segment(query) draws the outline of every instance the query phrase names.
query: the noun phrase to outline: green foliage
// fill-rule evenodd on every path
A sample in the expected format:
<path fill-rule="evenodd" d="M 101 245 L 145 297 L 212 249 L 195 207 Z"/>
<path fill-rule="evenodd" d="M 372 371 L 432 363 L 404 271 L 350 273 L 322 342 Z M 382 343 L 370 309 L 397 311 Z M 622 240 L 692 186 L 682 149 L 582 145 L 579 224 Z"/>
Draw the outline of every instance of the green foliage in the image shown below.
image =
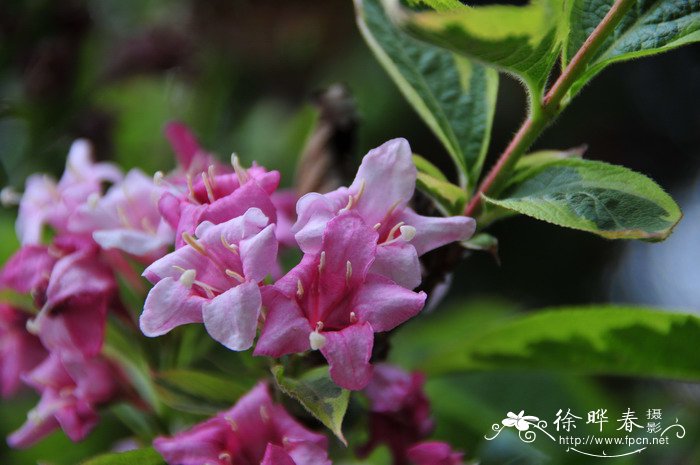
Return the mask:
<path fill-rule="evenodd" d="M 111 453 L 98 456 L 84 462 L 80 465 L 165 465 L 165 462 L 159 454 L 151 447 L 140 449 L 119 453 Z"/>
<path fill-rule="evenodd" d="M 606 67 L 613 63 L 663 52 L 684 45 L 700 41 L 700 2 L 693 0 L 640 0 L 635 2 L 615 30 L 605 41 L 588 65 L 584 73 L 573 85 L 570 92 L 573 96 L 589 81 Z M 603 18 L 613 4 L 615 0 L 571 0 L 569 33 L 563 55 L 564 65 L 568 62 Z"/>
<path fill-rule="evenodd" d="M 422 39 L 447 48 L 517 76 L 526 83 L 532 95 L 537 99 L 541 94 L 549 74 L 557 58 L 560 47 L 559 29 L 564 13 L 563 3 L 558 0 L 535 0 L 525 6 L 494 5 L 474 8 L 466 6 L 443 11 L 410 12 L 400 8 L 397 0 L 392 0 L 389 13 L 401 26 Z"/>
<path fill-rule="evenodd" d="M 698 381 L 700 377 L 700 354 L 687 351 L 700 337 L 700 319 L 691 315 L 634 307 L 600 306 L 546 310 L 514 318 L 503 312 L 490 315 L 485 311 L 476 312 L 471 308 L 436 316 L 419 328 L 409 326 L 397 334 L 397 346 L 409 350 L 396 360 L 407 366 L 434 374 L 464 371 L 503 370 L 554 370 L 590 375 L 623 375 Z M 464 331 L 468 323 L 473 328 L 460 338 L 453 337 L 457 330 Z"/>
<path fill-rule="evenodd" d="M 501 207 L 561 226 L 591 232 L 610 239 L 642 239 L 655 241 L 665 239 L 683 216 L 674 200 L 649 178 L 626 168 L 596 161 L 577 159 L 560 159 L 523 171 L 512 179 L 504 194 L 498 199 L 485 197 L 487 203 Z"/>
<path fill-rule="evenodd" d="M 448 181 L 439 169 L 423 158 L 415 154 L 413 160 L 418 170 L 417 179 L 417 187 L 423 192 L 434 200 L 438 207 L 447 215 L 457 215 L 462 214 L 466 201 L 466 194 L 464 190 Z"/>
<path fill-rule="evenodd" d="M 213 414 L 229 407 L 251 387 L 252 383 L 242 384 L 222 376 L 221 374 L 194 370 L 176 369 L 161 372 L 157 374 L 156 379 L 157 388 L 162 401 L 171 407 L 181 411 L 199 414 Z"/>
<path fill-rule="evenodd" d="M 284 368 L 278 365 L 272 368 L 272 372 L 278 385 L 283 392 L 295 399 L 311 414 L 327 427 L 347 446 L 347 443 L 342 431 L 342 422 L 347 409 L 350 395 L 348 391 L 337 386 L 330 378 L 327 366 L 320 367 L 307 372 L 297 379 L 284 376 Z"/>
<path fill-rule="evenodd" d="M 475 182 L 481 170 L 488 145 L 495 105 L 498 82 L 498 77 L 496 72 L 441 48 L 416 40 L 396 28 L 387 17 L 379 0 L 355 0 L 359 28 L 370 47 L 406 98 L 444 145 L 457 166 L 462 187 Z"/>

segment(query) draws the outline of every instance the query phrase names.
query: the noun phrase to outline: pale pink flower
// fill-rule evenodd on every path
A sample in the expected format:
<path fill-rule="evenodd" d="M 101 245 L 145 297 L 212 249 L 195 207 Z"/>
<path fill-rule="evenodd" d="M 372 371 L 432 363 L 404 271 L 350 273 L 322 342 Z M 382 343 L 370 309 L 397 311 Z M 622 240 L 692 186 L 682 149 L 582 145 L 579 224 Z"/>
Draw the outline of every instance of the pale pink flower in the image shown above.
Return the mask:
<path fill-rule="evenodd" d="M 384 363 L 376 366 L 371 380 L 364 391 L 369 400 L 369 440 L 360 450 L 361 455 L 366 455 L 379 445 L 384 444 L 391 450 L 395 465 L 403 465 L 407 463 L 407 451 L 413 444 L 424 439 L 433 431 L 434 423 L 431 417 L 429 401 L 424 391 L 425 376 L 420 373 L 408 373 L 398 367 Z"/>
<path fill-rule="evenodd" d="M 421 281 L 418 257 L 429 251 L 449 243 L 468 239 L 475 231 L 474 219 L 462 216 L 448 217 L 428 217 L 419 215 L 408 206 L 415 190 L 417 172 L 412 160 L 412 152 L 406 139 L 394 139 L 370 151 L 364 158 L 353 183 L 349 187 L 343 187 L 326 194 L 311 193 L 302 197 L 297 204 L 298 221 L 294 226 L 297 241 L 304 253 L 318 253 L 321 247 L 323 233 L 329 220 L 345 211 L 356 211 L 366 223 L 378 231 L 377 242 L 378 246 L 372 271 L 387 277 L 409 289 L 415 288 Z"/>
<path fill-rule="evenodd" d="M 185 245 L 150 265 L 144 272 L 144 276 L 155 285 L 148 295 L 140 322 L 143 333 L 152 337 L 164 334 L 177 326 L 189 323 L 204 323 L 210 335 L 231 350 L 245 350 L 253 344 L 261 307 L 261 296 L 258 284 L 273 270 L 276 261 L 277 247 L 275 228 L 261 210 L 252 207 L 242 215 L 217 225 L 205 221 L 196 228 L 196 237 L 183 233 Z"/>
<path fill-rule="evenodd" d="M 119 392 L 120 387 L 119 383 L 120 375 L 108 362 L 100 358 L 66 361 L 56 354 L 51 354 L 39 365 L 24 377 L 25 382 L 41 393 L 41 399 L 38 405 L 28 413 L 28 418 L 24 425 L 8 437 L 8 442 L 12 447 L 19 448 L 29 447 L 60 427 L 72 441 L 83 440 L 99 421 L 96 407 L 113 399 Z"/>
<path fill-rule="evenodd" d="M 331 465 L 327 452 L 327 437 L 308 430 L 287 413 L 283 407 L 273 403 L 265 383 L 260 383 L 251 391 L 240 399 L 233 408 L 170 438 L 160 437 L 154 441 L 154 447 L 164 458 L 169 465 L 201 465 L 205 463 L 213 465 Z"/>
<path fill-rule="evenodd" d="M 155 185 L 153 178 L 147 176 L 139 170 L 135 169 L 128 172 L 123 181 L 113 185 L 102 198 L 98 193 L 91 194 L 87 202 L 79 207 L 72 217 L 70 227 L 73 232 L 91 233 L 95 241 L 104 249 L 118 249 L 138 257 L 143 257 L 152 255 L 161 256 L 174 241 L 174 231 L 161 217 L 158 207 L 158 202 L 165 191 L 164 187 Z"/>
<path fill-rule="evenodd" d="M 408 451 L 408 456 L 413 465 L 462 465 L 463 453 L 453 451 L 449 444 L 442 442 L 432 441 L 418 444 L 412 447 Z"/>
<path fill-rule="evenodd" d="M 36 336 L 31 334 L 26 330 L 27 314 L 5 303 L 0 303 L 0 396 L 8 397 L 16 393 L 21 384 L 21 375 L 31 370 L 46 357 L 47 353 Z"/>
<path fill-rule="evenodd" d="M 276 235 L 281 246 L 289 248 L 297 248 L 297 245 L 292 228 L 296 220 L 296 205 L 298 198 L 296 192 L 292 189 L 277 190 L 271 195 L 271 199 L 276 209 L 277 222 L 276 231 Z"/>
<path fill-rule="evenodd" d="M 339 386 L 355 390 L 364 388 L 370 380 L 372 371 L 369 362 L 373 346 L 374 332 L 388 331 L 417 314 L 424 305 L 425 293 L 415 293 L 380 275 L 370 272 L 377 250 L 377 232 L 365 224 L 357 213 L 351 212 L 340 215 L 328 222 L 319 251 L 315 253 L 306 253 L 300 264 L 273 285 L 263 288 L 263 298 L 268 311 L 264 326 L 254 354 L 276 357 L 318 348 L 330 364 L 330 376 Z"/>
<path fill-rule="evenodd" d="M 69 219 L 72 213 L 93 194 L 100 194 L 103 182 L 119 182 L 123 174 L 115 165 L 107 163 L 93 163 L 91 153 L 91 145 L 85 140 L 78 139 L 74 142 L 69 152 L 64 173 L 58 183 L 48 175 L 38 174 L 30 176 L 27 180 L 25 191 L 21 198 L 16 226 L 17 234 L 22 244 L 40 244 L 44 225 L 49 225 L 60 234 L 69 231 Z"/>

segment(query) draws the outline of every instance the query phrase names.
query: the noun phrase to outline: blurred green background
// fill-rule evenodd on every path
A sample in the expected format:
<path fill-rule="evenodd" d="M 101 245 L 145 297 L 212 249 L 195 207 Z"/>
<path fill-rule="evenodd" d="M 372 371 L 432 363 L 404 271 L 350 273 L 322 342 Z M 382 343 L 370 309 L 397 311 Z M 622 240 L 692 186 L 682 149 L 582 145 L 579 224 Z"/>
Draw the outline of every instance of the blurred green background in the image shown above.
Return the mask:
<path fill-rule="evenodd" d="M 314 117 L 309 102 L 314 92 L 336 82 L 346 83 L 355 97 L 360 117 L 358 157 L 390 137 L 407 137 L 415 151 L 448 168 L 450 164 L 444 150 L 403 99 L 365 45 L 355 27 L 352 1 L 265 0 L 23 1 L 4 0 L 0 17 L 0 184 L 22 189 L 25 178 L 36 170 L 60 175 L 71 140 L 84 136 L 95 143 L 97 157 L 152 172 L 173 167 L 173 156 L 161 132 L 165 121 L 180 118 L 192 127 L 205 147 L 226 158 L 235 150 L 247 164 L 254 160 L 283 173 L 283 184 L 291 184 L 295 163 Z M 593 82 L 537 144 L 536 148 L 565 148 L 588 144 L 587 157 L 618 163 L 648 174 L 679 198 L 687 214 L 677 232 L 664 244 L 632 244 L 613 242 L 520 217 L 498 225 L 492 231 L 500 239 L 500 266 L 487 254 L 476 254 L 459 266 L 448 301 L 437 312 L 473 312 L 486 318 L 550 306 L 614 301 L 643 303 L 700 312 L 700 193 L 697 188 L 700 148 L 700 47 L 689 47 L 646 60 L 616 65 Z M 488 444 L 482 437 L 508 410 L 533 412 L 551 420 L 558 408 L 663 409 L 686 425 L 689 434 L 675 446 L 614 463 L 700 464 L 700 388 L 678 383 L 622 378 L 588 378 L 552 373 L 498 373 L 443 376 L 428 383 L 439 425 L 437 435 L 489 463 L 591 463 L 555 450 L 524 446 L 513 436 Z M 73 445 L 59 432 L 30 452 L 11 452 L 0 444 L 0 464 L 19 465 L 34 463 L 73 464 L 97 450 L 108 448 L 126 433 L 108 413 L 105 422 L 82 445 Z M 524 116 L 524 93 L 515 81 L 502 77 L 490 159 L 499 153 Z M 18 400 L 0 404 L 0 434 L 18 427 L 35 399 L 29 392 Z M 17 246 L 13 231 L 15 210 L 0 210 L 0 258 L 4 261 Z M 481 328 L 478 318 L 464 328 L 465 337 Z"/>

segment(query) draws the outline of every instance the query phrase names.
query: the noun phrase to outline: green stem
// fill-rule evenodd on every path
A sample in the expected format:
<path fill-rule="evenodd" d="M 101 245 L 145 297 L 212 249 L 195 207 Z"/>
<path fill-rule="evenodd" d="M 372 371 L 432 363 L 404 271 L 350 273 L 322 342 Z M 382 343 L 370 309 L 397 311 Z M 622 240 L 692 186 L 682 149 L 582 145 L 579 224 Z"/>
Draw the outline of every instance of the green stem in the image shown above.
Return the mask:
<path fill-rule="evenodd" d="M 517 162 L 550 123 L 556 119 L 564 108 L 562 103 L 570 88 L 585 71 L 587 66 L 607 37 L 612 33 L 629 9 L 634 4 L 635 0 L 616 0 L 606 15 L 586 40 L 541 101 L 537 103 L 539 107 L 532 106 L 528 117 L 517 132 L 509 144 L 481 183 L 465 209 L 465 215 L 474 216 L 478 211 L 481 205 L 482 196 L 490 192 L 499 185 L 505 176 L 510 173 Z"/>

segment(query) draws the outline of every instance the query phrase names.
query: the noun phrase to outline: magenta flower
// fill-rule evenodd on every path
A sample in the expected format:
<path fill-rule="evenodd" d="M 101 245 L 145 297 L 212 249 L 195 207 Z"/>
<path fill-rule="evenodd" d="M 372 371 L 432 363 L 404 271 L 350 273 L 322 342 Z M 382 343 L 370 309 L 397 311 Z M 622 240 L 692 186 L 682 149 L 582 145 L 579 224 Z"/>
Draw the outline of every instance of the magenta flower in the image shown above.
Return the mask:
<path fill-rule="evenodd" d="M 307 253 L 299 264 L 273 286 L 263 288 L 263 298 L 268 311 L 265 323 L 254 354 L 277 357 L 287 354 L 319 349 L 329 362 L 331 378 L 340 386 L 355 390 L 365 388 L 372 373 L 369 361 L 373 346 L 374 332 L 388 331 L 417 314 L 423 306 L 426 297 L 425 293 L 415 293 L 400 286 L 386 277 L 370 272 L 377 253 L 377 232 L 365 224 L 357 213 L 348 212 L 329 221 L 319 251 L 315 253 Z"/>
<path fill-rule="evenodd" d="M 430 415 L 430 405 L 423 389 L 425 378 L 422 373 L 408 373 L 395 366 L 387 364 L 378 364 L 375 369 L 371 380 L 364 391 L 370 402 L 370 417 L 369 421 L 370 437 L 368 442 L 360 450 L 361 455 L 367 455 L 377 446 L 384 444 L 391 450 L 395 465 L 407 465 L 407 451 L 413 444 L 426 438 L 433 431 L 434 423 Z"/>
<path fill-rule="evenodd" d="M 148 295 L 140 322 L 143 333 L 152 337 L 164 334 L 177 326 L 189 323 L 204 323 L 210 335 L 231 350 L 245 350 L 252 345 L 256 332 L 261 306 L 261 296 L 258 284 L 275 268 L 277 249 L 274 227 L 260 209 L 251 208 L 241 216 L 217 225 L 205 221 L 196 228 L 196 238 L 184 231 L 183 238 L 186 245 L 155 262 L 145 270 L 144 276 L 155 285 Z"/>
<path fill-rule="evenodd" d="M 27 314 L 4 303 L 0 303 L 0 395 L 6 398 L 17 392 L 21 383 L 21 375 L 33 369 L 46 357 L 46 351 L 41 344 L 40 340 L 26 331 Z"/>
<path fill-rule="evenodd" d="M 349 188 L 343 187 L 327 194 L 310 193 L 302 197 L 297 204 L 298 220 L 294 227 L 298 244 L 305 253 L 319 253 L 325 226 L 330 219 L 345 211 L 355 211 L 363 218 L 364 222 L 377 230 L 377 256 L 371 271 L 385 276 L 409 289 L 415 288 L 421 280 L 418 256 L 446 244 L 467 239 L 475 232 L 475 222 L 471 218 L 460 216 L 446 218 L 420 216 L 407 205 L 414 194 L 417 172 L 412 160 L 412 152 L 406 139 L 394 139 L 370 151 L 364 158 L 353 183 Z"/>
<path fill-rule="evenodd" d="M 138 257 L 153 255 L 162 256 L 174 240 L 173 230 L 161 217 L 158 207 L 159 200 L 165 192 L 164 188 L 156 185 L 153 180 L 135 168 L 130 171 L 122 181 L 112 186 L 102 198 L 96 193 L 91 194 L 87 202 L 79 207 L 71 219 L 71 228 L 74 232 L 91 233 L 95 241 L 104 249 L 118 249 Z"/>
<path fill-rule="evenodd" d="M 327 452 L 327 437 L 308 430 L 287 413 L 282 406 L 274 404 L 264 383 L 260 383 L 251 391 L 240 399 L 233 408 L 170 438 L 160 437 L 154 441 L 154 447 L 164 458 L 169 465 L 229 465 L 233 464 L 250 465 L 331 465 Z"/>
<path fill-rule="evenodd" d="M 463 452 L 454 452 L 448 444 L 436 441 L 419 443 L 408 450 L 408 457 L 414 465 L 462 465 Z"/>
<path fill-rule="evenodd" d="M 36 299 L 41 308 L 37 316 L 28 322 L 27 328 L 39 337 L 46 348 L 65 355 L 90 357 L 100 352 L 104 338 L 107 308 L 117 296 L 117 284 L 111 269 L 99 259 L 98 248 L 88 239 L 73 236 L 57 238 L 49 250 L 58 258 L 50 272 L 47 286 L 43 294 Z"/>
<path fill-rule="evenodd" d="M 121 171 L 114 165 L 107 163 L 92 163 L 90 143 L 84 140 L 76 140 L 71 147 L 62 178 L 57 184 L 51 177 L 42 174 L 32 175 L 27 179 L 25 191 L 21 198 L 16 226 L 17 234 L 22 244 L 40 244 L 44 225 L 48 224 L 60 234 L 69 231 L 69 221 L 71 214 L 93 194 L 100 194 L 103 182 L 119 182 L 122 177 Z"/>
<path fill-rule="evenodd" d="M 51 272 L 61 252 L 47 246 L 35 245 L 24 245 L 7 261 L 0 272 L 0 289 L 9 288 L 21 294 L 31 294 L 40 302 L 45 301 L 45 293 L 50 277 Z"/>
<path fill-rule="evenodd" d="M 280 176 L 278 171 L 269 172 L 255 165 L 247 170 L 236 165 L 236 173 L 216 174 L 214 168 L 201 173 L 197 179 L 188 178 L 188 186 L 184 192 L 179 191 L 175 185 L 171 185 L 173 192 L 166 192 L 159 201 L 159 209 L 162 216 L 176 231 L 176 247 L 184 247 L 183 233 L 193 234 L 198 225 L 204 221 L 219 224 L 242 215 L 250 208 L 258 208 L 269 218 L 271 223 L 276 223 L 276 208 L 269 197 L 278 187 Z"/>
<path fill-rule="evenodd" d="M 58 428 L 62 428 L 71 440 L 76 441 L 83 440 L 99 421 L 95 407 L 113 399 L 119 392 L 119 375 L 109 363 L 99 358 L 94 358 L 69 362 L 63 361 L 57 354 L 51 354 L 38 366 L 24 377 L 25 382 L 37 390 L 42 395 L 38 405 L 28 413 L 28 419 L 23 426 L 8 437 L 8 442 L 11 447 L 20 448 L 28 447 L 40 440 Z"/>

